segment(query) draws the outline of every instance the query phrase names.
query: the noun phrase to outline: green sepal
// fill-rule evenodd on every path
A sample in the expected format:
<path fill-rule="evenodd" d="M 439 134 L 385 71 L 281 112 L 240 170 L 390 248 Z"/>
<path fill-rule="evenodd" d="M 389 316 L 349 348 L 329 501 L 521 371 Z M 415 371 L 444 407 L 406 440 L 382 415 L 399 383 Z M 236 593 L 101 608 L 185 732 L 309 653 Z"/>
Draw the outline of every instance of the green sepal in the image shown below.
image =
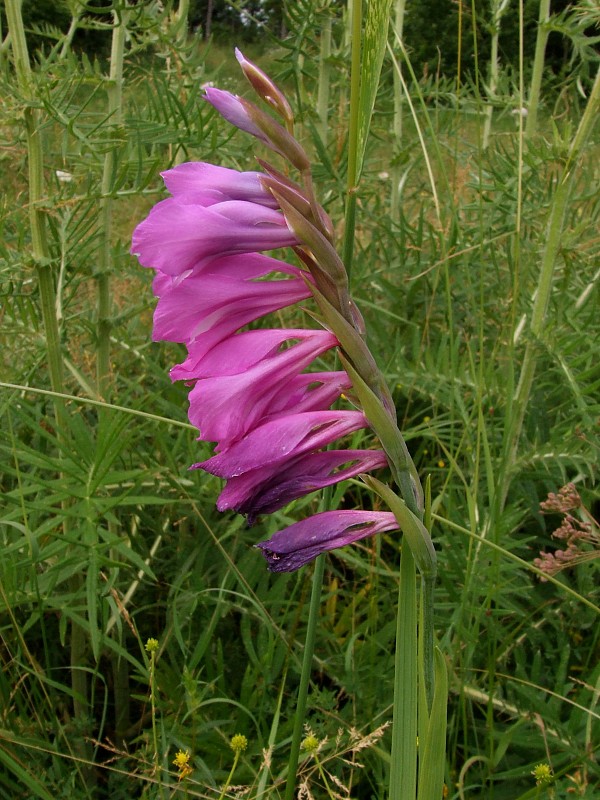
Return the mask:
<path fill-rule="evenodd" d="M 284 214 L 288 226 L 302 244 L 306 246 L 313 255 L 315 260 L 328 275 L 342 293 L 348 294 L 348 284 L 346 271 L 343 263 L 334 247 L 306 216 L 285 197 L 279 193 L 273 182 L 269 183 L 269 179 L 263 179 L 263 183 L 267 185 Z"/>
<path fill-rule="evenodd" d="M 324 296 L 317 288 L 310 287 L 322 316 L 322 324 L 335 334 L 343 351 L 367 385 L 371 386 L 384 403 L 385 407 L 392 411 L 393 403 L 387 387 L 372 355 L 363 339 L 353 323 L 341 314 Z M 352 318 L 352 307 L 350 302 L 347 308 L 348 315 Z"/>
<path fill-rule="evenodd" d="M 352 382 L 352 388 L 371 426 L 378 437 L 389 460 L 394 478 L 408 507 L 419 514 L 423 511 L 423 498 L 421 486 L 417 472 L 401 433 L 398 428 L 395 418 L 386 408 L 381 400 L 366 383 L 341 352 L 340 359 Z"/>
<path fill-rule="evenodd" d="M 409 508 L 407 504 L 386 485 L 369 475 L 363 475 L 362 479 L 368 487 L 381 497 L 393 513 L 408 543 L 420 573 L 427 578 L 435 576 L 437 569 L 437 559 L 435 550 L 429 533 L 419 518 Z"/>
<path fill-rule="evenodd" d="M 239 98 L 241 104 L 251 120 L 262 131 L 272 148 L 281 154 L 297 169 L 302 173 L 310 169 L 310 162 L 303 148 L 291 134 L 268 114 L 249 101 Z"/>

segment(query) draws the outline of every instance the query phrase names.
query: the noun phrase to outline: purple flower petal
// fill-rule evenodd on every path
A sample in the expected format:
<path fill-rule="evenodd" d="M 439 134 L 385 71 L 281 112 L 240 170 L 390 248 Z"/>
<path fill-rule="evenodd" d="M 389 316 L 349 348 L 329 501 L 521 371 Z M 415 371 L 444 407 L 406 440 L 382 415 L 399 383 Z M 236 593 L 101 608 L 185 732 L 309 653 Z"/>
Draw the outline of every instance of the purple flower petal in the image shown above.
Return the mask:
<path fill-rule="evenodd" d="M 262 281 L 251 280 L 263 275 L 265 266 L 272 267 L 276 260 L 256 254 L 234 255 L 209 264 L 204 272 L 194 271 L 180 280 L 159 273 L 154 283 L 154 290 L 160 297 L 154 313 L 153 339 L 189 343 L 204 338 L 218 326 L 220 333 L 208 344 L 202 344 L 205 350 L 245 325 L 271 312 L 293 304 L 310 296 L 310 290 L 302 278 Z M 244 263 L 251 259 L 265 259 L 268 263 L 251 264 L 252 270 Z M 226 268 L 221 268 L 221 262 L 225 262 Z"/>
<path fill-rule="evenodd" d="M 313 330 L 279 331 L 280 343 L 294 338 L 300 341 L 282 352 L 271 354 L 246 369 L 248 351 L 240 351 L 240 360 L 237 374 L 218 375 L 198 380 L 189 396 L 190 405 L 189 419 L 200 431 L 203 439 L 218 442 L 221 449 L 244 436 L 269 412 L 275 397 L 281 392 L 285 392 L 289 381 L 305 368 L 322 353 L 338 344 L 334 335 L 326 331 Z M 234 355 L 239 349 L 236 340 L 241 337 L 233 337 L 224 343 Z"/>
<path fill-rule="evenodd" d="M 286 505 L 291 501 L 315 491 L 353 477 L 361 473 L 387 466 L 387 459 L 383 451 L 363 450 L 332 450 L 301 455 L 284 465 L 254 470 L 229 480 L 218 498 L 217 507 L 220 511 L 231 509 L 246 515 L 251 525 L 260 514 L 270 514 Z"/>
<path fill-rule="evenodd" d="M 341 394 L 351 386 L 351 382 L 346 372 L 338 371 L 339 372 L 304 373 L 289 381 L 286 393 L 276 398 L 271 411 L 272 415 L 280 415 L 284 413 L 296 413 L 329 409 L 333 402 L 339 398 Z"/>
<path fill-rule="evenodd" d="M 264 173 L 256 172 L 243 172 L 203 162 L 187 162 L 161 173 L 161 175 L 169 192 L 175 197 L 182 195 L 188 196 L 192 202 L 203 206 L 207 206 L 228 200 L 241 200 L 255 203 L 272 208 L 278 208 L 277 203 L 271 193 L 265 189 L 261 181 Z"/>
<path fill-rule="evenodd" d="M 292 525 L 276 533 L 268 540 L 257 545 L 267 561 L 268 569 L 273 572 L 291 572 L 303 566 L 324 552 L 338 548 L 375 534 L 398 529 L 398 524 L 393 514 L 389 512 L 383 512 L 342 510 L 322 512 Z"/>
<path fill-rule="evenodd" d="M 269 142 L 266 136 L 251 119 L 245 106 L 239 97 L 229 92 L 211 87 L 205 89 L 205 97 L 208 101 L 218 112 L 225 119 L 237 128 L 253 135 L 269 145 Z"/>
<path fill-rule="evenodd" d="M 196 365 L 194 372 L 190 373 L 192 380 L 221 376 L 232 376 L 245 372 L 268 357 L 275 356 L 286 341 L 294 339 L 305 339 L 313 331 L 286 329 L 256 329 L 236 334 L 219 343 L 206 354 Z"/>
<path fill-rule="evenodd" d="M 234 253 L 260 251 L 298 244 L 297 240 L 289 230 L 281 213 L 254 203 L 238 200 L 232 200 L 214 204 L 207 208 L 201 205 L 187 202 L 187 195 L 177 199 L 169 198 L 158 203 L 150 212 L 147 218 L 138 225 L 133 234 L 131 253 L 137 256 L 141 265 L 159 270 L 169 275 L 178 275 L 194 268 L 200 268 L 216 257 Z"/>
<path fill-rule="evenodd" d="M 320 411 L 286 415 L 269 421 L 252 430 L 242 439 L 206 461 L 192 465 L 191 469 L 200 468 L 212 474 L 228 479 L 245 473 L 250 470 L 269 465 L 283 464 L 300 454 L 321 448 L 350 433 L 369 426 L 363 412 L 355 411 L 335 411 Z"/>

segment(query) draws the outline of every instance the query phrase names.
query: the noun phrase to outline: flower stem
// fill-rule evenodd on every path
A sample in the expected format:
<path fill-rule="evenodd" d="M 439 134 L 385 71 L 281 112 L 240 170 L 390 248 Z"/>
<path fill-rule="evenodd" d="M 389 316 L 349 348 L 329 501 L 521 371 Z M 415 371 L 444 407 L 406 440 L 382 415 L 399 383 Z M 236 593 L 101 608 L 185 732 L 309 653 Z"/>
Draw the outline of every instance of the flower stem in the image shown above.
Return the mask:
<path fill-rule="evenodd" d="M 352 0 L 352 38 L 350 111 L 348 143 L 347 191 L 345 217 L 345 225 L 342 258 L 350 281 L 354 250 L 354 236 L 355 232 L 358 170 L 358 157 L 360 118 L 360 86 L 361 64 L 362 20 L 362 0 Z"/>
<path fill-rule="evenodd" d="M 302 741 L 306 711 L 307 699 L 315 642 L 325 565 L 325 555 L 320 555 L 315 562 L 307 628 L 296 708 L 284 800 L 293 800 L 295 788 L 301 741 Z"/>
<path fill-rule="evenodd" d="M 417 773 L 417 614 L 416 571 L 414 559 L 408 543 L 404 540 L 401 554 L 397 620 L 394 689 L 393 718 L 389 796 L 390 800 L 411 800 L 416 797 Z"/>
<path fill-rule="evenodd" d="M 512 404 L 504 449 L 504 464 L 500 473 L 503 477 L 498 490 L 496 506 L 497 514 L 504 509 L 512 477 L 519 444 L 535 376 L 540 345 L 544 337 L 548 309 L 552 292 L 555 267 L 559 255 L 572 187 L 577 173 L 576 168 L 584 147 L 593 128 L 600 109 L 600 74 L 599 70 L 578 128 L 570 145 L 568 155 L 552 201 L 547 225 L 546 242 L 542 256 L 538 281 L 535 293 L 529 329 L 529 338 L 526 345 L 517 388 Z"/>
<path fill-rule="evenodd" d="M 224 785 L 220 794 L 218 800 L 223 800 L 224 797 L 230 785 L 241 754 L 239 750 L 235 752 L 234 761 L 232 767 Z"/>
<path fill-rule="evenodd" d="M 539 101 L 543 75 L 546 46 L 550 31 L 548 24 L 550 16 L 550 0 L 540 0 L 537 34 L 534 58 L 528 103 L 528 113 L 525 132 L 526 138 L 529 138 L 536 132 Z"/>
<path fill-rule="evenodd" d="M 97 386 L 100 397 L 107 400 L 110 377 L 110 335 L 112 323 L 111 313 L 110 275 L 112 263 L 111 249 L 113 200 L 111 194 L 116 158 L 116 146 L 109 149 L 105 154 L 101 187 L 100 220 L 102 243 L 99 254 L 99 266 L 97 276 Z M 107 82 L 108 111 L 110 122 L 116 129 L 122 122 L 122 95 L 124 51 L 128 11 L 126 7 L 118 11 L 113 11 L 113 27 L 109 76 Z"/>

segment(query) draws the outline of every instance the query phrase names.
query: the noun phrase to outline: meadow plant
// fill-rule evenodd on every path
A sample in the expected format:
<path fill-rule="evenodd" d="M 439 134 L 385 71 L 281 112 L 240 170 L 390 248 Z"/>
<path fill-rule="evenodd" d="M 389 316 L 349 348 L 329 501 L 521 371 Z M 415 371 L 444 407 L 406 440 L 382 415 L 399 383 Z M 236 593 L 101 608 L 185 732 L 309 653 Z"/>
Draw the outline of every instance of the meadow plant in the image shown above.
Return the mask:
<path fill-rule="evenodd" d="M 334 226 L 315 196 L 309 158 L 294 136 L 294 115 L 284 94 L 263 71 L 236 51 L 241 68 L 259 97 L 281 118 L 283 126 L 251 102 L 209 86 L 204 97 L 227 121 L 255 137 L 301 174 L 299 184 L 262 160 L 263 173 L 242 173 L 204 163 L 184 163 L 162 174 L 171 196 L 154 207 L 133 233 L 132 252 L 143 266 L 155 269 L 154 290 L 159 299 L 155 313 L 154 338 L 185 343 L 188 359 L 171 370 L 171 377 L 189 382 L 189 421 L 198 428 L 202 440 L 216 442 L 215 456 L 192 466 L 227 480 L 216 507 L 245 513 L 249 523 L 305 495 L 359 475 L 389 506 L 391 511 L 325 510 L 278 532 L 258 545 L 272 572 L 295 571 L 323 553 L 375 534 L 402 528 L 408 546 L 403 548 L 397 648 L 405 662 L 398 662 L 390 796 L 395 800 L 417 796 L 416 748 L 419 690 L 426 705 L 420 712 L 422 749 L 419 797 L 433 798 L 442 792 L 444 765 L 445 688 L 443 660 L 436 658 L 437 683 L 435 707 L 431 603 L 436 557 L 428 530 L 423 524 L 424 495 L 411 457 L 397 425 L 391 393 L 364 340 L 364 322 L 349 293 L 347 272 L 334 247 Z M 325 329 L 260 329 L 239 332 L 247 323 L 313 295 L 319 311 L 310 313 Z M 351 433 L 371 427 L 381 441 L 381 449 L 326 449 Z M 415 562 L 424 579 L 422 675 L 418 678 Z M 321 355 L 337 350 L 343 371 L 305 372 Z M 366 471 L 389 466 L 401 496 L 378 481 L 365 478 Z M 292 246 L 301 263 L 297 268 L 260 253 Z M 290 760 L 287 797 L 292 797 L 300 747 L 296 737 Z M 274 273 L 293 276 L 283 280 L 255 280 Z M 353 408 L 331 408 L 342 396 Z"/>
<path fill-rule="evenodd" d="M 278 82 L 239 55 L 260 105 L 239 96 L 239 68 L 231 52 L 187 29 L 197 21 L 198 3 L 112 1 L 105 5 L 65 2 L 66 28 L 30 25 L 22 16 L 45 5 L 6 0 L 0 51 L 2 196 L 0 203 L 0 392 L 0 797 L 85 800 L 208 796 L 406 798 L 448 798 L 494 800 L 598 795 L 599 690 L 597 605 L 598 235 L 598 3 L 579 0 L 560 13 L 546 3 L 451 4 L 455 31 L 422 13 L 439 3 L 295 1 L 286 5 L 286 35 L 258 56 Z M 421 16 L 443 49 L 424 63 Z M 155 279 L 129 255 L 132 229 L 154 206 L 134 238 Z M 546 62 L 561 43 L 560 74 Z M 446 691 L 449 687 L 446 764 L 444 755 Z M 489 83 L 479 68 L 490 55 Z M 434 623 L 446 664 L 434 647 Z M 435 529 L 437 578 L 430 547 Z M 88 36 L 104 47 L 92 53 Z"/>

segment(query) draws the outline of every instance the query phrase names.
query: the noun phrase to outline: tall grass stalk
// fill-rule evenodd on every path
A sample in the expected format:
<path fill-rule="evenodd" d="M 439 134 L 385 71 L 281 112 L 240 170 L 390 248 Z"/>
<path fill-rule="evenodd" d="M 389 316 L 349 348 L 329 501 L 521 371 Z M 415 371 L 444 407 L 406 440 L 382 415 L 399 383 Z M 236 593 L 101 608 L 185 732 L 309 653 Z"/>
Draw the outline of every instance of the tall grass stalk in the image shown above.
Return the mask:
<path fill-rule="evenodd" d="M 546 226 L 545 246 L 542 253 L 539 276 L 533 300 L 528 336 L 515 395 L 512 403 L 510 417 L 507 424 L 504 451 L 504 459 L 497 497 L 498 511 L 504 509 L 512 477 L 522 430 L 532 390 L 540 348 L 544 345 L 548 311 L 553 285 L 556 264 L 560 251 L 566 215 L 573 186 L 580 173 L 579 169 L 586 145 L 597 121 L 600 110 L 600 70 L 598 70 L 591 92 L 577 130 L 568 148 L 564 164 L 553 195 Z"/>
<path fill-rule="evenodd" d="M 537 129 L 538 112 L 545 60 L 546 47 L 550 31 L 548 24 L 550 17 L 550 0 L 540 0 L 535 52 L 527 108 L 528 112 L 525 130 L 526 139 L 532 137 Z"/>
<path fill-rule="evenodd" d="M 286 781 L 284 800 L 293 800 L 295 791 L 300 750 L 306 719 L 307 698 L 314 654 L 317 629 L 319 624 L 319 615 L 326 558 L 325 554 L 320 556 L 316 559 L 312 579 L 312 584 L 309 611 L 302 663 L 299 688 L 298 689 L 291 746 Z"/>
<path fill-rule="evenodd" d="M 37 276 L 51 385 L 54 392 L 63 393 L 63 361 L 60 340 L 60 333 L 56 312 L 56 295 L 52 270 L 52 262 L 47 240 L 44 175 L 42 129 L 39 105 L 36 101 L 34 83 L 21 11 L 21 0 L 6 0 L 6 12 L 16 78 L 25 106 L 23 110 L 27 144 L 29 201 L 28 205 L 32 255 Z M 65 407 L 61 400 L 54 400 L 54 407 L 57 423 L 65 423 Z"/>
<path fill-rule="evenodd" d="M 97 387 L 100 397 L 108 399 L 111 372 L 110 359 L 110 343 L 112 323 L 112 311 L 110 279 L 113 268 L 112 259 L 112 239 L 114 200 L 112 193 L 117 156 L 117 149 L 115 144 L 107 150 L 104 159 L 101 186 L 100 215 L 100 235 L 99 264 L 96 278 L 97 284 Z M 112 13 L 113 25 L 109 75 L 106 84 L 109 122 L 117 136 L 122 121 L 123 62 L 129 10 L 126 2 L 122 7 L 114 9 Z"/>
<path fill-rule="evenodd" d="M 499 74 L 499 42 L 502 18 L 509 4 L 510 0 L 492 0 L 491 39 L 491 46 L 489 73 L 487 90 L 488 102 L 485 113 L 482 144 L 483 149 L 487 148 L 489 144 L 492 122 L 494 106 L 498 84 Z"/>
<path fill-rule="evenodd" d="M 323 10 L 324 17 L 321 28 L 317 99 L 317 112 L 319 120 L 319 134 L 323 144 L 327 145 L 329 133 L 329 111 L 331 67 L 332 15 L 328 4 Z"/>
<path fill-rule="evenodd" d="M 394 98 L 394 110 L 393 123 L 394 143 L 396 159 L 391 168 L 390 218 L 395 221 L 398 216 L 402 178 L 404 167 L 400 162 L 399 153 L 402 147 L 403 123 L 404 87 L 401 72 L 401 65 L 397 64 L 393 72 Z M 403 35 L 406 0 L 396 0 L 394 22 L 394 33 L 396 40 L 402 41 Z"/>
<path fill-rule="evenodd" d="M 360 121 L 359 116 L 359 109 L 361 85 L 362 14 L 362 0 L 349 0 L 350 15 L 351 43 L 350 102 L 350 111 L 348 125 L 348 147 L 346 193 L 345 224 L 342 257 L 350 280 L 354 249 L 354 240 L 356 221 L 357 184 L 359 175 L 359 167 L 358 158 Z"/>

